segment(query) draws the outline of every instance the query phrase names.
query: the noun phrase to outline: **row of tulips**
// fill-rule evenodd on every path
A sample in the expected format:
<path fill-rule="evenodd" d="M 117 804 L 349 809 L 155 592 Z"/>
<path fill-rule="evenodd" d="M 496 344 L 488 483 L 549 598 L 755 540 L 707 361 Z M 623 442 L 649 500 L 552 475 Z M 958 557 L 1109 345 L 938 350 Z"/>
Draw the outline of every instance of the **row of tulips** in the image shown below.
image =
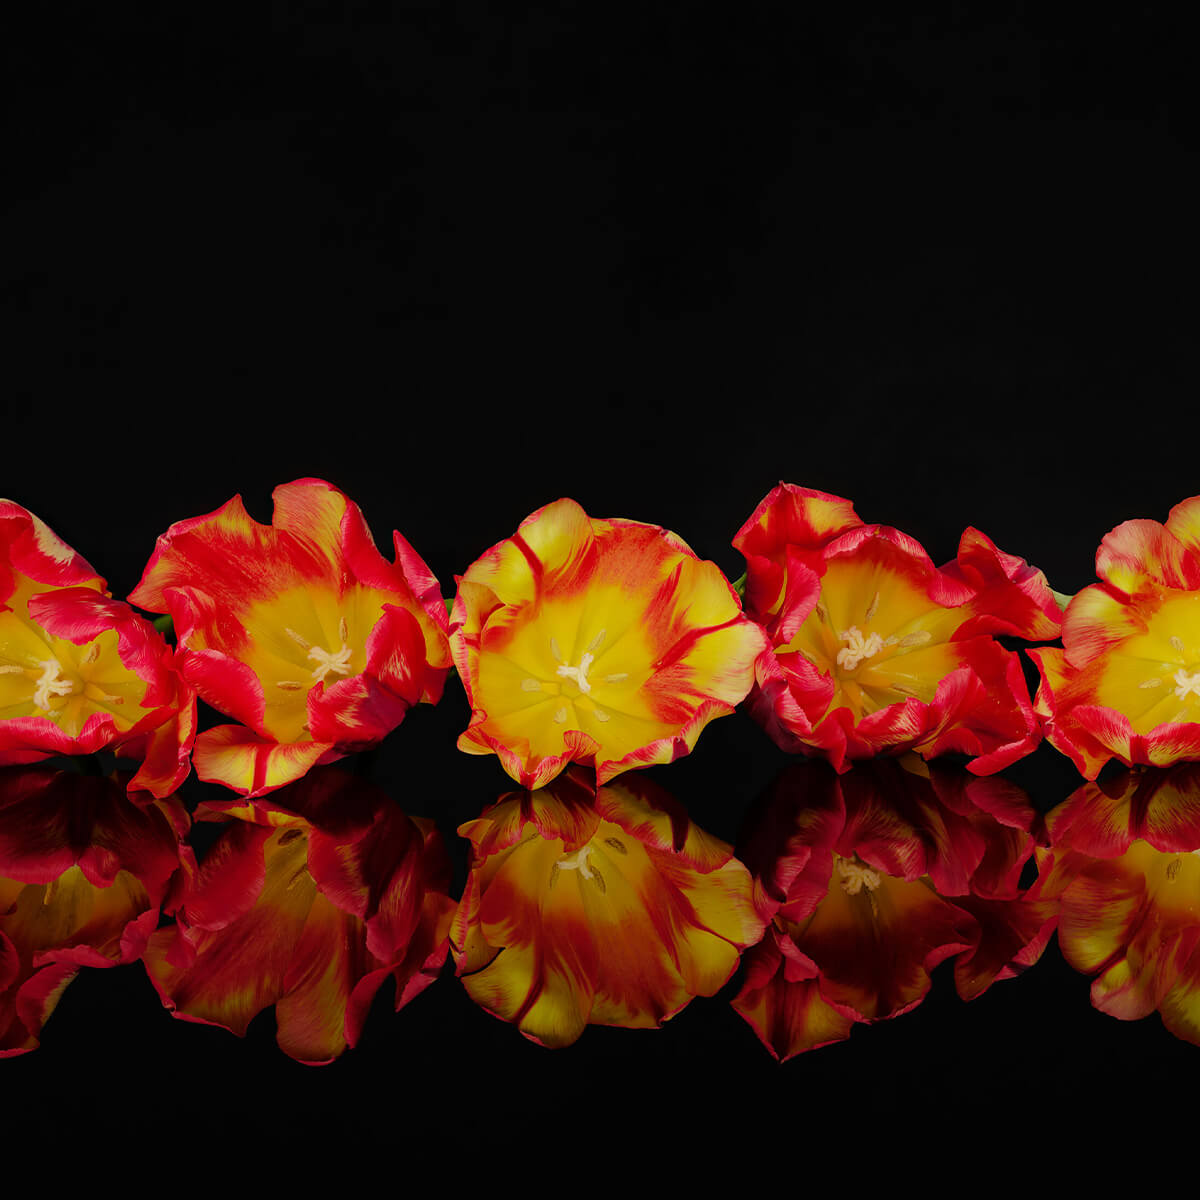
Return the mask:
<path fill-rule="evenodd" d="M 1124 1020 L 1159 1011 L 1172 1033 L 1200 1045 L 1200 768 L 1141 769 L 1083 787 L 1040 822 L 1021 791 L 1000 776 L 980 777 L 909 755 L 837 773 L 820 762 L 787 767 L 751 812 L 736 855 L 689 820 L 681 805 L 643 774 L 596 788 L 589 774 L 572 766 L 544 789 L 510 792 L 458 831 L 472 843 L 472 866 L 460 902 L 449 897 L 446 851 L 431 821 L 408 816 L 375 786 L 333 765 L 262 798 L 201 804 L 195 820 L 228 822 L 199 866 L 188 844 L 189 817 L 174 797 L 137 804 L 125 793 L 126 779 L 82 775 L 41 765 L 0 769 L 0 1058 L 34 1050 L 64 989 L 81 969 L 141 961 L 162 1002 L 176 1017 L 244 1033 L 255 1015 L 273 1004 L 280 1048 L 302 1063 L 327 1063 L 355 1044 L 380 983 L 392 976 L 398 1010 L 434 982 L 448 957 L 475 1003 L 545 1046 L 568 1046 L 591 1024 L 656 1028 L 698 997 L 711 997 L 744 965 L 732 1007 L 780 1060 L 847 1037 L 857 1025 L 900 1016 L 923 1002 L 936 964 L 951 960 L 955 988 L 966 1001 L 1037 962 L 1055 928 L 1067 961 L 1092 977 L 1093 1005 Z M 1022 888 L 1022 873 L 1036 853 L 1038 878 Z"/>
<path fill-rule="evenodd" d="M 939 570 L 906 534 L 861 522 L 847 500 L 784 484 L 771 492 L 733 539 L 748 567 L 736 586 L 665 529 L 625 520 L 594 521 L 569 499 L 547 505 L 465 571 L 448 615 L 439 582 L 398 532 L 393 563 L 378 553 L 359 508 L 329 483 L 308 478 L 276 489 L 273 525 L 255 523 L 238 500 L 163 533 L 130 601 L 171 619 L 175 645 L 128 604 L 112 599 L 93 568 L 24 507 L 0 501 L 0 1019 L 0 1054 L 28 1051 L 78 968 L 140 958 L 175 1015 L 243 1031 L 255 1013 L 274 1003 L 282 1046 L 302 1062 L 328 1061 L 355 1041 L 374 992 L 392 974 L 399 1006 L 432 982 L 450 949 L 468 992 L 484 1007 L 548 1046 L 573 1042 L 588 1022 L 652 1026 L 724 984 L 748 950 L 738 1008 L 779 1058 L 846 1035 L 854 1024 L 906 1012 L 924 995 L 931 966 L 953 955 L 959 991 L 967 998 L 1035 961 L 1076 884 L 1049 859 L 1036 895 L 1017 886 L 1034 846 L 1033 816 L 997 778 L 947 784 L 922 761 L 956 751 L 983 777 L 1029 753 L 1044 734 L 1093 779 L 1110 756 L 1138 765 L 1200 756 L 1191 707 L 1200 695 L 1200 569 L 1197 500 L 1178 505 L 1165 526 L 1130 520 L 1106 537 L 1096 560 L 1101 582 L 1065 603 L 1039 572 L 968 528 L 953 562 Z M 435 829 L 326 765 L 381 741 L 418 701 L 435 703 L 456 668 L 472 708 L 460 748 L 496 757 L 521 788 L 459 831 L 472 842 L 471 874 L 460 902 L 448 897 L 445 853 Z M 706 723 L 743 702 L 784 749 L 825 757 L 835 769 L 767 838 L 749 837 L 741 857 L 699 829 L 649 780 L 624 773 L 690 752 Z M 1120 980 L 1104 1003 L 1163 1007 L 1185 1037 L 1194 932 L 1181 917 L 1178 938 L 1154 962 L 1152 987 L 1115 949 L 1092 967 Z M 192 767 L 237 797 L 203 804 L 194 816 L 230 824 L 199 866 L 186 840 L 191 819 L 174 794 Z M 139 764 L 135 772 L 75 788 L 39 760 L 108 749 Z M 1195 884 L 1182 856 L 1198 846 L 1148 844 L 1172 865 L 1142 857 L 1144 888 L 1121 901 L 1136 914 L 1169 883 Z M 1063 648 L 1031 650 L 1044 682 L 1031 702 L 1019 660 L 995 635 L 1046 641 L 1062 632 Z M 901 974 L 860 972 L 861 948 L 847 950 L 846 929 L 869 929 Z M 904 756 L 884 784 L 849 770 L 854 761 Z M 195 733 L 197 696 L 236 722 Z M 1177 913 L 1194 914 L 1187 886 L 1170 889 Z"/>
<path fill-rule="evenodd" d="M 733 538 L 747 565 L 737 586 L 669 530 L 624 519 L 596 520 L 567 498 L 542 507 L 459 576 L 449 616 L 438 580 L 397 531 L 394 563 L 380 555 L 358 506 L 326 481 L 304 479 L 276 488 L 271 526 L 250 519 L 238 496 L 210 515 L 179 521 L 161 535 L 130 602 L 171 618 L 176 646 L 127 604 L 111 598 L 97 572 L 30 511 L 0 501 L 0 766 L 113 749 L 142 763 L 128 786 L 157 799 L 172 794 L 190 770 L 247 798 L 261 797 L 324 764 L 379 743 L 417 702 L 437 703 L 450 670 L 456 667 L 472 709 L 460 749 L 492 755 L 523 788 L 542 788 L 573 762 L 594 770 L 596 782 L 689 753 L 707 722 L 745 705 L 782 749 L 825 757 L 840 772 L 855 760 L 913 752 L 926 759 L 957 751 L 977 774 L 993 773 L 1030 752 L 1044 735 L 1091 780 L 1108 760 L 1161 766 L 1200 754 L 1200 497 L 1178 504 L 1166 522 L 1128 520 L 1104 538 L 1096 557 L 1099 582 L 1069 599 L 1051 591 L 1043 574 L 968 527 L 953 562 L 936 568 L 918 542 L 891 527 L 863 523 L 845 499 L 782 483 L 766 497 Z M 1061 634 L 1063 646 L 1030 650 L 1043 678 L 1032 702 L 1017 654 L 995 640 L 998 633 L 1045 643 Z M 196 735 L 196 696 L 234 721 Z"/>

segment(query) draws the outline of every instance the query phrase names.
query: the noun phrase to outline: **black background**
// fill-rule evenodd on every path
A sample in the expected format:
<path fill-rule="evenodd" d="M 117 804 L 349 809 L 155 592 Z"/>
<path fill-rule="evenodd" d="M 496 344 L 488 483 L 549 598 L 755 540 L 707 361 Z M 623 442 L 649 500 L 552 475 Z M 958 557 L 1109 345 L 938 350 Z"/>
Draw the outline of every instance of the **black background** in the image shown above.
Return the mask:
<path fill-rule="evenodd" d="M 1134 8 L 931 5 L 918 14 L 808 5 L 493 5 L 431 3 L 246 5 L 229 21 L 200 5 L 42 6 L 39 24 L 4 36 L 2 323 L 6 338 L 0 492 L 34 510 L 126 596 L 164 528 L 242 494 L 253 515 L 269 521 L 273 486 L 307 474 L 332 480 L 360 504 L 382 547 L 399 527 L 445 585 L 542 503 L 569 494 L 594 514 L 666 525 L 735 578 L 743 569 L 730 537 L 780 478 L 852 498 L 861 517 L 907 530 L 944 563 L 968 523 L 1042 568 L 1063 593 L 1092 581 L 1094 549 L 1107 529 L 1197 493 L 1195 131 L 1183 110 L 1192 63 L 1188 30 Z M 721 996 L 697 1001 L 657 1033 L 590 1028 L 572 1049 L 549 1053 L 475 1008 L 450 973 L 396 1016 L 382 994 L 359 1046 L 325 1069 L 296 1066 L 276 1048 L 268 1012 L 244 1039 L 170 1019 L 137 966 L 84 973 L 67 991 L 36 1053 L 3 1063 L 8 1125 L 122 1130 L 121 1158 L 142 1138 L 280 1137 L 307 1155 L 373 1149 L 402 1174 L 413 1159 L 455 1170 L 579 1154 L 610 1176 L 641 1146 L 673 1171 L 713 1160 L 785 1167 L 799 1154 L 828 1153 L 865 1180 L 894 1169 L 843 1152 L 892 1143 L 927 1164 L 945 1142 L 1012 1165 L 1025 1132 L 1058 1128 L 1064 1114 L 1115 1096 L 1123 1119 L 1178 1094 L 1198 1051 L 1165 1033 L 1157 1016 L 1127 1025 L 1091 1010 L 1087 987 L 1052 947 L 1035 969 L 964 1006 L 944 967 L 918 1010 L 778 1067 Z M 436 817 L 448 835 L 507 787 L 499 764 L 454 749 L 469 712 L 454 681 L 439 708 L 414 712 L 383 746 L 377 774 L 410 812 Z M 741 713 L 709 727 L 691 758 L 653 772 L 704 825 L 733 842 L 747 807 L 787 758 Z M 1068 762 L 1047 746 L 1010 772 L 1044 812 L 1081 782 Z"/>

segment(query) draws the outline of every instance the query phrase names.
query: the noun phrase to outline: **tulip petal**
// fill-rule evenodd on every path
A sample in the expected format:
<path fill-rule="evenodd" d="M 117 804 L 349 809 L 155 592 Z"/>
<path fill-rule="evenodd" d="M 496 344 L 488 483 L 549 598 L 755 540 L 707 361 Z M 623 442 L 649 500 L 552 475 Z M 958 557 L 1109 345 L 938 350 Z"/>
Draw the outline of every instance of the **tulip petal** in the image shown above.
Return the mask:
<path fill-rule="evenodd" d="M 263 795 L 298 779 L 318 763 L 338 756 L 332 742 L 306 742 L 283 744 L 261 738 L 250 729 L 229 725 L 213 727 L 197 736 L 193 757 L 193 761 L 198 777 L 205 782 L 219 783 L 246 797 Z"/>
<path fill-rule="evenodd" d="M 1189 590 L 1200 588 L 1200 556 L 1193 553 L 1162 525 L 1153 520 L 1137 519 L 1124 522 L 1104 537 L 1095 559 L 1098 577 L 1129 597 L 1149 584 L 1160 584 L 1168 587 Z"/>

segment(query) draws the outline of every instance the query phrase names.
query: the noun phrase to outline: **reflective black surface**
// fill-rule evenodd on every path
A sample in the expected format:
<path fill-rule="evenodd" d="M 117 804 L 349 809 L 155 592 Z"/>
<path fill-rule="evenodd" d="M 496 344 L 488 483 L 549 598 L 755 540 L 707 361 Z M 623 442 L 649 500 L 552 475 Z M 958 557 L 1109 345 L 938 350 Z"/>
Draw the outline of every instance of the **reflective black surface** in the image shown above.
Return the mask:
<path fill-rule="evenodd" d="M 240 15 L 56 10 L 6 41 L 8 167 L 2 309 L 10 342 L 0 491 L 35 511 L 126 596 L 168 523 L 214 509 L 239 490 L 257 519 L 269 520 L 271 487 L 304 474 L 331 479 L 360 504 L 381 545 L 399 527 L 452 594 L 454 576 L 540 504 L 570 494 L 595 514 L 667 525 L 734 578 L 743 570 L 729 538 L 779 478 L 851 497 L 861 517 L 903 528 L 943 563 L 972 523 L 1071 593 L 1091 581 L 1095 546 L 1110 527 L 1195 494 L 1195 234 L 1185 180 L 1195 154 L 1180 109 L 1188 39 L 1132 14 L 875 17 L 814 18 L 789 5 L 707 17 L 689 11 L 516 13 L 412 5 L 344 18 L 312 10 Z M 1087 985 L 1052 945 L 1034 968 L 964 1005 L 943 965 L 918 1009 L 779 1067 L 722 995 L 695 1002 L 657 1033 L 591 1028 L 571 1050 L 548 1053 L 478 1010 L 448 974 L 397 1015 L 382 992 L 358 1046 L 329 1068 L 301 1068 L 279 1053 L 267 1013 L 245 1038 L 172 1021 L 136 965 L 85 973 L 68 988 L 37 1052 L 3 1064 L 11 1133 L 97 1127 L 180 1137 L 254 1128 L 298 1143 L 367 1138 L 374 1145 L 567 1156 L 658 1132 L 666 1162 L 695 1161 L 696 1146 L 777 1162 L 781 1147 L 927 1146 L 939 1137 L 1015 1162 L 1014 1129 L 1044 1128 L 1073 1105 L 1114 1105 L 1131 1120 L 1180 1096 L 1195 1052 L 1151 1018 L 1124 1024 L 1091 1009 Z M 455 750 L 468 710 L 455 683 L 437 710 L 416 710 L 382 747 L 374 775 L 408 813 L 435 818 L 447 836 L 510 785 L 495 761 Z M 741 713 L 710 726 L 691 757 L 653 773 L 706 829 L 735 842 L 749 807 L 787 761 Z M 1007 772 L 1045 813 L 1081 782 L 1067 761 L 1046 746 Z"/>

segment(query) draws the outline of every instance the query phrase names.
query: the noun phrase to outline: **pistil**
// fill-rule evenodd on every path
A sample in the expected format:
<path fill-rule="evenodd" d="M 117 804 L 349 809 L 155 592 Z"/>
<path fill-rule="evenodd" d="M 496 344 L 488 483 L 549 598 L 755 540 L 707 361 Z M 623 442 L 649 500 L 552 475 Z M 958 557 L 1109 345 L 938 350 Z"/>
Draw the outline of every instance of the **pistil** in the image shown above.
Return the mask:
<path fill-rule="evenodd" d="M 72 694 L 78 689 L 73 681 L 62 678 L 62 667 L 57 659 L 52 658 L 38 663 L 43 672 L 36 682 L 33 697 L 35 706 L 43 710 L 49 710 L 51 696 L 64 696 Z"/>
<path fill-rule="evenodd" d="M 878 633 L 873 632 L 868 636 L 864 636 L 856 626 L 851 626 L 849 630 L 838 632 L 838 639 L 848 643 L 846 647 L 838 651 L 836 658 L 837 665 L 847 670 L 855 670 L 862 661 L 872 657 L 884 648 L 884 641 Z"/>

